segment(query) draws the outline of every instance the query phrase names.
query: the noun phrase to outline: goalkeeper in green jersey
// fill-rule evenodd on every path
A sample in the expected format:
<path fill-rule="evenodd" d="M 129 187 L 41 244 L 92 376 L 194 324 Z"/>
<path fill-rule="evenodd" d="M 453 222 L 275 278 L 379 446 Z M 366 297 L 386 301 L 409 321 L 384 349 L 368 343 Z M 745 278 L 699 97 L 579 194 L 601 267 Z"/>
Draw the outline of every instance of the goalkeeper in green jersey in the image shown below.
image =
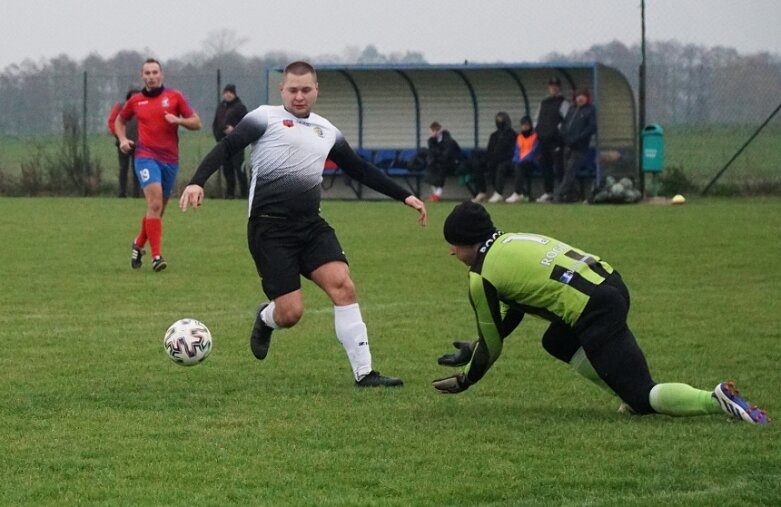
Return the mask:
<path fill-rule="evenodd" d="M 732 382 L 719 383 L 713 391 L 700 390 L 682 383 L 656 383 L 652 378 L 643 354 L 627 324 L 630 301 L 629 292 L 618 272 L 602 259 L 551 237 L 526 233 L 505 233 L 496 229 L 484 207 L 470 201 L 456 206 L 444 222 L 444 237 L 451 246 L 451 254 L 469 267 L 469 297 L 477 321 L 478 335 L 476 342 L 454 342 L 457 352 L 439 357 L 439 364 L 464 368 L 461 373 L 433 381 L 433 386 L 442 393 L 459 393 L 478 382 L 501 354 L 504 340 L 528 313 L 551 322 L 541 341 L 548 354 L 570 365 L 583 376 L 616 394 L 623 402 L 623 407 L 637 414 L 659 413 L 674 416 L 704 415 L 723 412 L 752 424 L 767 424 L 769 419 L 763 410 L 747 404 L 739 395 Z"/>

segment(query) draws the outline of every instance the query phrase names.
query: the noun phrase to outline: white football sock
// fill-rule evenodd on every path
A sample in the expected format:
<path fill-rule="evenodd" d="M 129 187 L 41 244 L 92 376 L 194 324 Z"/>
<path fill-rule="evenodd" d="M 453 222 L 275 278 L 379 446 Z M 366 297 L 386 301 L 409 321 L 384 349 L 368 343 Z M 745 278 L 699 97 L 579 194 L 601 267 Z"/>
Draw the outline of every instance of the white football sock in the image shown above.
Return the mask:
<path fill-rule="evenodd" d="M 347 353 L 356 382 L 372 371 L 371 355 L 368 340 L 367 329 L 360 312 L 359 305 L 355 303 L 347 306 L 334 306 L 335 328 L 337 337 Z"/>
<path fill-rule="evenodd" d="M 273 301 L 267 305 L 261 312 L 261 319 L 265 324 L 273 329 L 278 329 L 281 327 L 273 320 L 273 311 L 275 307 L 275 303 Z"/>

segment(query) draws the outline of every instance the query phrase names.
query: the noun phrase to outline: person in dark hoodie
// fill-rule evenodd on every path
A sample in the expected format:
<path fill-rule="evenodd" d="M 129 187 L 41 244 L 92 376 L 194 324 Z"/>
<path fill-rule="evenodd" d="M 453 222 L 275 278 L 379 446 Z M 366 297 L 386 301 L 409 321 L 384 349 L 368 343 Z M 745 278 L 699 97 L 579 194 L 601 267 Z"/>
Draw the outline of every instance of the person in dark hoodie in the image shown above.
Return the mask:
<path fill-rule="evenodd" d="M 448 130 L 443 129 L 441 125 L 435 121 L 430 125 L 431 135 L 427 142 L 428 150 L 426 169 L 425 181 L 431 185 L 432 189 L 432 193 L 428 199 L 429 201 L 436 202 L 440 201 L 442 197 L 444 184 L 447 175 L 454 173 L 462 157 L 462 152 L 460 147 L 456 141 L 452 138 Z"/>
<path fill-rule="evenodd" d="M 212 126 L 212 130 L 216 141 L 220 142 L 226 135 L 232 131 L 239 122 L 247 113 L 247 109 L 236 93 L 236 86 L 228 83 L 223 89 L 223 98 L 216 111 Z M 242 167 L 244 159 L 243 150 L 223 163 L 222 168 L 226 183 L 226 189 L 225 198 L 230 199 L 234 198 L 237 179 L 242 199 L 248 197 L 248 182 Z"/>
<path fill-rule="evenodd" d="M 566 164 L 562 180 L 559 186 L 555 200 L 560 203 L 573 202 L 576 198 L 573 193 L 577 170 L 584 164 L 588 155 L 591 139 L 596 132 L 597 128 L 596 110 L 591 101 L 590 91 L 586 88 L 578 88 L 575 93 L 575 107 L 570 108 L 563 122 L 561 131 L 565 149 Z"/>
<path fill-rule="evenodd" d="M 474 175 L 475 189 L 476 193 L 473 199 L 474 202 L 499 202 L 503 200 L 502 194 L 507 173 L 512 172 L 512 159 L 515 147 L 515 141 L 517 134 L 513 128 L 508 112 L 500 111 L 495 118 L 496 130 L 490 135 L 483 164 Z M 487 180 L 491 180 L 494 185 L 494 191 L 491 197 L 487 197 Z"/>

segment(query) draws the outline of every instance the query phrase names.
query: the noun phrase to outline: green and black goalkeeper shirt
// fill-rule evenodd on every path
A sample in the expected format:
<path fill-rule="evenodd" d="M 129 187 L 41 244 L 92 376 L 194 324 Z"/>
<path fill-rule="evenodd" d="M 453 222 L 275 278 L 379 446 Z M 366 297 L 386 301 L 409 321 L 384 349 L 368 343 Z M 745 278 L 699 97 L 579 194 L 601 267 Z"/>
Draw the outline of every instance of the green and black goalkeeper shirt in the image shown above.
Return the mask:
<path fill-rule="evenodd" d="M 570 326 L 575 324 L 589 300 L 591 289 L 602 283 L 614 269 L 598 257 L 553 238 L 537 234 L 496 232 L 479 250 L 477 258 L 469 273 L 469 296 L 477 322 L 479 339 L 470 362 L 465 368 L 465 374 L 470 384 L 478 381 L 501 354 L 504 339 L 517 325 L 526 313 L 552 321 L 561 321 Z"/>

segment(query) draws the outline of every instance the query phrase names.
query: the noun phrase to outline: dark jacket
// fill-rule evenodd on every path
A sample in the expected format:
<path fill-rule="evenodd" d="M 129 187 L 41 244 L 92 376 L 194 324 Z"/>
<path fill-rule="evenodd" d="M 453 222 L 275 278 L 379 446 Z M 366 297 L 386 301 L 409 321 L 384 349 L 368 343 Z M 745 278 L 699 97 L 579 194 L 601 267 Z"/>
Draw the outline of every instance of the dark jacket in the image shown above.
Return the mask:
<path fill-rule="evenodd" d="M 559 138 L 559 127 L 564 118 L 561 113 L 561 108 L 565 100 L 561 94 L 554 96 L 549 96 L 542 100 L 538 114 L 536 130 L 540 141 L 545 141 Z"/>
<path fill-rule="evenodd" d="M 517 134 L 512 127 L 510 118 L 508 114 L 500 111 L 497 115 L 497 130 L 490 135 L 486 151 L 485 163 L 488 169 L 494 168 L 501 163 L 511 161 L 514 153 Z"/>
<path fill-rule="evenodd" d="M 591 138 L 596 132 L 597 128 L 596 113 L 596 109 L 590 102 L 581 107 L 574 106 L 570 108 L 563 123 L 561 132 L 565 146 L 575 150 L 584 151 L 588 149 L 590 144 Z"/>
<path fill-rule="evenodd" d="M 235 127 L 247 113 L 247 109 L 238 96 L 236 99 L 230 102 L 224 100 L 218 105 L 213 122 L 212 127 L 213 134 L 216 140 L 219 141 L 226 136 L 225 127 L 230 126 Z"/>
<path fill-rule="evenodd" d="M 462 157 L 461 149 L 459 145 L 451 136 L 448 130 L 441 130 L 441 140 L 438 141 L 436 137 L 430 137 L 428 140 L 428 155 L 427 164 L 430 169 L 444 171 L 444 174 L 450 174 L 454 172 Z"/>

